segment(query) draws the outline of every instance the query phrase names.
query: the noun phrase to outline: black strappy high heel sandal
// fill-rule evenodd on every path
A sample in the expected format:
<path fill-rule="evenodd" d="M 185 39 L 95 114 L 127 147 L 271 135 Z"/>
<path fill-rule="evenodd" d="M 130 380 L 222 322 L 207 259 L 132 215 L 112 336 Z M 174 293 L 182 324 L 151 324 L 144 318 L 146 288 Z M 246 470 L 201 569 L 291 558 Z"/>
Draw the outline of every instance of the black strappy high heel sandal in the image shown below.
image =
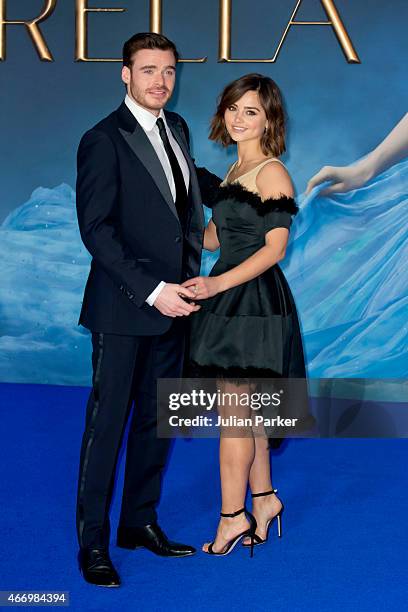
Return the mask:
<path fill-rule="evenodd" d="M 281 499 L 278 498 L 282 505 L 280 511 L 273 517 L 267 521 L 266 526 L 266 536 L 264 540 L 256 534 L 254 534 L 254 539 L 255 541 L 253 545 L 255 546 L 266 543 L 268 539 L 270 525 L 276 519 L 277 523 L 278 533 L 278 537 L 282 537 L 282 514 L 284 510 L 284 505 Z M 277 489 L 273 489 L 266 492 L 256 493 L 251 495 L 252 498 L 259 497 L 267 496 L 272 494 L 276 494 L 278 491 Z M 243 546 L 247 547 L 252 546 L 252 541 L 251 544 L 242 543 Z"/>
<path fill-rule="evenodd" d="M 236 536 L 231 540 L 227 542 L 224 552 L 217 552 L 213 551 L 213 546 L 214 542 L 210 543 L 207 551 L 203 551 L 208 554 L 220 556 L 224 556 L 228 554 L 233 550 L 236 545 L 242 538 L 247 536 L 251 538 L 251 543 L 247 545 L 250 549 L 250 557 L 253 557 L 253 550 L 255 543 L 255 532 L 257 527 L 257 523 L 255 518 L 245 507 L 236 512 L 228 514 L 229 513 L 220 513 L 221 517 L 226 517 L 233 518 L 237 516 L 242 513 L 246 514 L 251 524 L 250 528 L 241 533 Z"/>

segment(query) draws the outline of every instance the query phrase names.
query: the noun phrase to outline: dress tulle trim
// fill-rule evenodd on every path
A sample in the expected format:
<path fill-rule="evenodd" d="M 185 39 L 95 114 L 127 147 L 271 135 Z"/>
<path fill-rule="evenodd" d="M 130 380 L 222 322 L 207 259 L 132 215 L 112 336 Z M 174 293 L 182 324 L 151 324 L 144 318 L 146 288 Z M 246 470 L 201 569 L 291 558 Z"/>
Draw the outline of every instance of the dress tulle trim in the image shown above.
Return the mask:
<path fill-rule="evenodd" d="M 219 378 L 237 381 L 237 382 L 242 379 L 273 378 L 280 378 L 282 375 L 270 369 L 265 369 L 253 367 L 249 367 L 231 366 L 227 368 L 224 368 L 217 365 L 202 365 L 190 359 L 187 366 L 187 377 L 192 378 Z"/>
<path fill-rule="evenodd" d="M 249 190 L 240 183 L 231 183 L 224 186 L 220 186 L 214 198 L 213 205 L 215 205 L 219 202 L 228 199 L 234 199 L 238 201 L 249 205 L 256 210 L 261 217 L 269 212 L 287 212 L 295 216 L 299 210 L 294 198 L 282 194 L 277 198 L 268 198 L 264 200 L 256 193 Z"/>
<path fill-rule="evenodd" d="M 258 368 L 251 366 L 247 368 L 239 366 L 230 366 L 227 368 L 223 368 L 220 366 L 215 364 L 207 365 L 202 365 L 192 360 L 190 360 L 187 367 L 193 378 L 202 376 L 206 378 L 248 378 L 249 376 L 253 378 L 281 378 L 282 374 L 263 368 Z"/>

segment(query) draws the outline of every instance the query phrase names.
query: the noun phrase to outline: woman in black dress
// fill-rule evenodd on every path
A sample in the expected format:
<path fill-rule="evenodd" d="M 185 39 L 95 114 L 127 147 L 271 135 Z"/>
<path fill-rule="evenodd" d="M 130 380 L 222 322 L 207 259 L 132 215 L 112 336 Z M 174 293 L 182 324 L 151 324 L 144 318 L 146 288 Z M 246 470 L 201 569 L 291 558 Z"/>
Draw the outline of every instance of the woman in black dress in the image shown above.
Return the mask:
<path fill-rule="evenodd" d="M 205 231 L 204 248 L 211 251 L 220 248 L 220 256 L 208 277 L 195 277 L 183 285 L 192 289 L 202 308 L 191 316 L 190 362 L 196 375 L 216 378 L 220 389 L 227 393 L 241 394 L 254 388 L 249 378 L 305 377 L 304 355 L 295 304 L 286 280 L 277 263 L 284 258 L 292 217 L 297 211 L 291 179 L 284 165 L 278 158 L 285 150 L 285 121 L 280 91 L 272 79 L 258 74 L 248 74 L 229 84 L 222 92 L 209 138 L 226 146 L 237 143 L 238 158 L 214 195 L 212 206 L 213 214 Z M 202 546 L 208 554 L 228 554 L 242 538 L 243 545 L 252 546 L 266 541 L 270 524 L 276 519 L 280 537 L 283 506 L 271 484 L 268 437 L 251 435 L 240 427 L 236 437 L 220 434 L 220 464 L 222 495 L 222 512 L 215 540 Z M 219 408 L 221 416 L 246 416 L 238 401 L 235 407 L 226 412 Z M 245 508 L 245 499 L 249 481 L 253 499 L 252 515 Z"/>

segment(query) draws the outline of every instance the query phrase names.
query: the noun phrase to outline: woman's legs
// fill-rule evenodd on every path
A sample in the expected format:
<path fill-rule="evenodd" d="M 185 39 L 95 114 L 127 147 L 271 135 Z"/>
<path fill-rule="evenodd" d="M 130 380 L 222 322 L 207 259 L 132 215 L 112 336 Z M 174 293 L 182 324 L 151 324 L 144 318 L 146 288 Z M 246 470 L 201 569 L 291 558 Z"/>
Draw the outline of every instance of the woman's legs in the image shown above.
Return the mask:
<path fill-rule="evenodd" d="M 255 436 L 255 456 L 251 466 L 249 477 L 250 488 L 252 493 L 257 493 L 266 492 L 272 490 L 270 459 L 270 452 L 268 446 L 268 438 L 261 436 Z M 252 512 L 257 521 L 257 535 L 263 539 L 266 537 L 266 527 L 268 520 L 274 517 L 279 512 L 282 507 L 282 503 L 275 494 L 266 496 L 253 498 Z M 250 543 L 247 537 L 244 541 L 245 544 Z"/>
<path fill-rule="evenodd" d="M 270 465 L 270 455 L 268 447 L 268 437 L 257 436 L 254 438 L 255 442 L 255 456 L 251 468 L 249 476 L 249 480 L 251 492 L 255 493 L 259 492 L 268 491 L 272 489 Z"/>
<path fill-rule="evenodd" d="M 220 439 L 220 468 L 222 499 L 222 513 L 233 513 L 244 507 L 249 475 L 255 454 L 255 445 L 251 426 L 221 426 Z M 233 518 L 221 517 L 213 547 L 213 552 L 223 552 L 228 542 L 240 533 L 248 529 L 250 525 L 244 513 Z M 243 418 L 249 418 L 249 411 L 248 406 L 241 406 L 240 399 L 244 393 L 249 393 L 248 385 L 237 385 L 232 383 L 224 382 L 219 384 L 221 392 L 231 394 L 232 400 L 228 405 L 219 406 L 219 414 L 224 420 L 230 417 Z M 204 552 L 208 550 L 208 542 L 203 547 Z"/>

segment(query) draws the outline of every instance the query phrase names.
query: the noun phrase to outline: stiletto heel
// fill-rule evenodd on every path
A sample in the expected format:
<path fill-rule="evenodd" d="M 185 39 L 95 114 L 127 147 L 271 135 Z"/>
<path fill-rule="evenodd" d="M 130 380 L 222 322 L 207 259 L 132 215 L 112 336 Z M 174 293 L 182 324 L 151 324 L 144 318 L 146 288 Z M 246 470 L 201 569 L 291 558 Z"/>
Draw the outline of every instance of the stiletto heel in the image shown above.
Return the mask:
<path fill-rule="evenodd" d="M 258 545 L 263 544 L 268 540 L 270 524 L 276 519 L 277 523 L 278 537 L 281 538 L 282 536 L 282 514 L 284 510 L 284 505 L 282 501 L 278 498 L 282 505 L 280 511 L 273 517 L 267 521 L 266 526 L 266 536 L 264 540 L 254 532 L 254 543 L 251 539 L 251 544 L 243 542 L 243 546 L 247 547 L 251 547 L 252 551 L 253 547 Z M 275 494 L 279 491 L 276 489 L 269 490 L 271 491 L 252 494 L 252 498 L 256 497 L 260 497 L 267 496 L 273 494 Z"/>
<path fill-rule="evenodd" d="M 278 536 L 278 537 L 282 537 L 282 522 L 281 524 L 282 516 L 282 510 L 276 516 L 277 520 Z"/>
<path fill-rule="evenodd" d="M 253 551 L 255 543 L 255 538 L 256 534 L 255 534 L 257 526 L 257 522 L 254 516 L 250 512 L 246 511 L 246 515 L 247 514 L 250 521 L 251 525 L 248 531 L 249 532 L 249 536 L 251 540 L 250 549 L 250 556 L 252 559 L 253 555 Z"/>
<path fill-rule="evenodd" d="M 223 517 L 233 518 L 243 513 L 247 515 L 250 523 L 250 527 L 246 530 L 242 532 L 226 543 L 223 552 L 214 552 L 213 547 L 214 541 L 209 544 L 207 551 L 203 551 L 208 554 L 220 556 L 224 556 L 230 553 L 241 539 L 247 536 L 251 538 L 250 551 L 250 557 L 253 558 L 253 549 L 255 545 L 255 540 L 256 536 L 255 532 L 257 527 L 257 523 L 255 518 L 245 507 L 233 513 L 219 513 Z"/>

